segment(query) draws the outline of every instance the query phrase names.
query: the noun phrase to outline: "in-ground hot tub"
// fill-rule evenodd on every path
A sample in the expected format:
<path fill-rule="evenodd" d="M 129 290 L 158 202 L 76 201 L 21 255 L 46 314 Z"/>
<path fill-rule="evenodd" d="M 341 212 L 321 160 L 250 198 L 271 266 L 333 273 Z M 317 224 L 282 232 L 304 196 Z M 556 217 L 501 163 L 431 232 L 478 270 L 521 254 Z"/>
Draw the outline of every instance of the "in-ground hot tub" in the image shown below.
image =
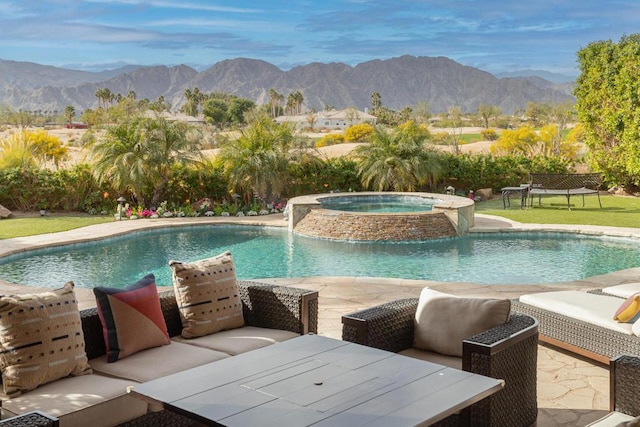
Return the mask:
<path fill-rule="evenodd" d="M 343 240 L 366 241 L 407 241 L 424 240 L 464 235 L 473 224 L 474 206 L 473 200 L 461 197 L 441 194 L 421 193 L 378 192 L 361 192 L 357 193 L 343 193 L 321 194 L 297 197 L 288 201 L 287 210 L 290 232 L 313 237 Z"/>

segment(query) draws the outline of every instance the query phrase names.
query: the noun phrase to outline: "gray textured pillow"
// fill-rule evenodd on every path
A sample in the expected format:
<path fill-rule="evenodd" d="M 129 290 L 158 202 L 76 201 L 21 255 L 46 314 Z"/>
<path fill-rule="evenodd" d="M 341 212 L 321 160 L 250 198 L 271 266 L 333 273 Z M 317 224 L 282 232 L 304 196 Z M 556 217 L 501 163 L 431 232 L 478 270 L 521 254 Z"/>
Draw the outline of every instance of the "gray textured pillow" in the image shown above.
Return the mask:
<path fill-rule="evenodd" d="M 475 335 L 506 322 L 509 318 L 511 302 L 507 299 L 463 298 L 440 292 L 431 289 L 425 288 L 421 292 L 415 318 L 414 339 L 414 348 L 431 351 L 446 355 L 462 357 L 462 341 Z"/>

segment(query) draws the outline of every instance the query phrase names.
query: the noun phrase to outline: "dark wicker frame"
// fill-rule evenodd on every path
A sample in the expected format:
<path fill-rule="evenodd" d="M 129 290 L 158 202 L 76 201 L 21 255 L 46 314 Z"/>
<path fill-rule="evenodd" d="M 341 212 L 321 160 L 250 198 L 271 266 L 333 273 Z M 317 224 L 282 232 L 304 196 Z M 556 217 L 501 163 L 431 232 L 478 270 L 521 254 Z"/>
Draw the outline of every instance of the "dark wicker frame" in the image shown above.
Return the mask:
<path fill-rule="evenodd" d="M 283 286 L 272 285 L 251 281 L 237 281 L 242 302 L 245 325 L 285 330 L 301 334 L 317 333 L 318 323 L 318 292 Z M 85 342 L 85 350 L 89 359 L 103 356 L 106 352 L 101 324 L 96 307 L 80 311 Z M 152 412 L 121 425 L 129 427 L 156 426 L 197 426 L 201 424 L 165 410 L 158 412 Z M 173 290 L 159 292 L 162 309 L 170 337 L 179 335 L 182 330 L 182 322 Z M 25 415 L 12 418 L 10 426 L 32 426 L 31 417 Z M 0 421 L 0 425 L 5 425 L 5 421 Z"/>
<path fill-rule="evenodd" d="M 610 410 L 624 413 L 635 417 L 640 416 L 640 383 L 637 378 L 640 378 L 640 356 L 624 355 L 619 355 L 611 360 L 610 367 Z"/>
<path fill-rule="evenodd" d="M 602 327 L 551 311 L 543 309 L 514 300 L 511 305 L 513 310 L 533 316 L 539 320 L 540 340 L 555 346 L 591 359 L 604 364 L 609 364 L 611 359 L 621 354 L 640 354 L 640 337 L 625 334 Z"/>
<path fill-rule="evenodd" d="M 508 322 L 463 341 L 463 370 L 505 380 L 505 388 L 494 395 L 475 404 L 458 414 L 450 417 L 437 425 L 445 425 L 502 426 L 506 427 L 529 426 L 535 423 L 537 416 L 537 362 L 538 324 L 536 319 L 530 316 L 512 312 Z M 414 320 L 418 302 L 417 298 L 392 301 L 351 314 L 342 317 L 343 329 L 343 340 L 349 341 L 394 352 L 398 352 L 409 348 L 413 345 Z"/>

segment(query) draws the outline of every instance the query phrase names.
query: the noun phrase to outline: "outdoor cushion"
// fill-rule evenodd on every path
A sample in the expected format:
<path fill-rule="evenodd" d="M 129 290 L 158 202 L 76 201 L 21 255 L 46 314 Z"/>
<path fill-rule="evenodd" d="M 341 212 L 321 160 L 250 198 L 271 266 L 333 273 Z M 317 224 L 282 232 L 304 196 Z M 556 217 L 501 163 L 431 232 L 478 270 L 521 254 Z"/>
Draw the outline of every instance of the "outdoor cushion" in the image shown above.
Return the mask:
<path fill-rule="evenodd" d="M 173 283 L 178 307 L 180 311 L 183 328 L 182 336 L 186 338 L 192 338 L 206 335 L 224 330 L 242 327 L 244 323 L 242 303 L 236 281 L 236 273 L 231 253 L 227 251 L 217 256 L 190 263 L 171 260 L 169 264 L 173 272 Z"/>
<path fill-rule="evenodd" d="M 104 375 L 139 382 L 145 382 L 207 363 L 227 358 L 228 354 L 185 344 L 173 341 L 170 345 L 147 349 L 132 355 L 115 363 L 108 363 L 104 357 L 93 358 L 90 362 L 94 372 Z"/>
<path fill-rule="evenodd" d="M 46 292 L 0 296 L 0 366 L 2 370 L 2 380 L 4 391 L 8 396 L 15 397 L 24 391 L 32 390 L 38 386 L 71 375 L 82 375 L 92 373 L 87 359 L 83 332 L 73 282 L 68 282 L 62 288 Z"/>
<path fill-rule="evenodd" d="M 256 327 L 250 326 L 223 331 L 197 338 L 187 339 L 180 337 L 171 338 L 173 342 L 180 342 L 223 352 L 231 355 L 235 355 L 293 338 L 300 335 L 289 331 Z"/>
<path fill-rule="evenodd" d="M 4 416 L 18 415 L 37 410 L 59 418 L 61 427 L 101 427 L 114 426 L 143 415 L 148 411 L 148 404 L 143 400 L 132 396 L 127 393 L 127 388 L 133 383 L 125 380 L 105 377 L 97 374 L 92 374 L 75 377 L 68 377 L 49 383 L 15 398 L 2 401 L 2 410 Z"/>
<path fill-rule="evenodd" d="M 640 293 L 640 282 L 636 282 L 632 283 L 629 283 L 602 288 L 603 293 L 615 296 L 622 298 L 627 298 L 637 293 Z"/>
<path fill-rule="evenodd" d="M 399 354 L 410 357 L 434 363 L 450 367 L 457 369 L 462 370 L 462 358 L 454 356 L 449 356 L 434 352 L 424 350 L 420 350 L 415 348 L 410 348 L 399 352 Z"/>
<path fill-rule="evenodd" d="M 415 316 L 414 337 L 414 347 L 419 349 L 432 351 L 446 355 L 462 357 L 463 340 L 502 324 L 508 320 L 510 312 L 510 299 L 462 298 L 430 289 L 425 287 L 421 292 Z"/>
<path fill-rule="evenodd" d="M 627 298 L 620 306 L 615 313 L 614 320 L 621 322 L 627 322 L 634 321 L 637 315 L 640 311 L 640 294 L 636 294 Z"/>
<path fill-rule="evenodd" d="M 115 288 L 97 287 L 93 289 L 95 295 L 99 315 L 102 325 L 107 354 L 107 361 L 113 362 L 131 355 L 143 349 L 169 344 L 170 341 L 165 321 L 160 304 L 154 274 L 149 274 L 137 282 L 123 288 Z"/>
<path fill-rule="evenodd" d="M 629 323 L 620 323 L 613 320 L 613 315 L 619 307 L 621 303 L 621 298 L 604 295 L 592 294 L 581 291 L 569 290 L 571 291 L 557 291 L 523 295 L 518 298 L 520 302 L 546 310 L 567 316 L 585 322 L 629 335 L 633 334 L 633 325 Z"/>
<path fill-rule="evenodd" d="M 586 427 L 621 427 L 629 425 L 625 423 L 635 420 L 632 416 L 619 412 L 611 412 L 604 417 L 594 422 L 587 425 Z M 633 424 L 630 425 L 633 426 Z"/>

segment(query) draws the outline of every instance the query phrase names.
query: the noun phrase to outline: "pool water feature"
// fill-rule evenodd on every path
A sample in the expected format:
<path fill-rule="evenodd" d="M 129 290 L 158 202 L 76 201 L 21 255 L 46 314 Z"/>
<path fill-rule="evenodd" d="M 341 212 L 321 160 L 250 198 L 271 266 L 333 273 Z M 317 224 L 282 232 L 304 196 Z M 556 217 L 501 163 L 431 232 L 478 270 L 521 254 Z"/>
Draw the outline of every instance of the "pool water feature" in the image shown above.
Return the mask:
<path fill-rule="evenodd" d="M 121 287 L 134 282 L 149 273 L 154 273 L 160 286 L 172 285 L 168 260 L 192 261 L 216 255 L 226 250 L 232 251 L 238 275 L 241 280 L 275 277 L 343 276 L 384 277 L 487 284 L 537 284 L 570 281 L 640 266 L 640 253 L 637 249 L 638 240 L 627 238 L 597 237 L 564 233 L 480 233 L 456 238 L 414 242 L 350 242 L 315 239 L 289 233 L 284 228 L 235 225 L 204 225 L 156 229 L 95 241 L 35 250 L 0 258 L 0 278 L 8 282 L 36 286 L 59 287 L 71 279 L 77 286 L 91 288 L 97 286 Z"/>

